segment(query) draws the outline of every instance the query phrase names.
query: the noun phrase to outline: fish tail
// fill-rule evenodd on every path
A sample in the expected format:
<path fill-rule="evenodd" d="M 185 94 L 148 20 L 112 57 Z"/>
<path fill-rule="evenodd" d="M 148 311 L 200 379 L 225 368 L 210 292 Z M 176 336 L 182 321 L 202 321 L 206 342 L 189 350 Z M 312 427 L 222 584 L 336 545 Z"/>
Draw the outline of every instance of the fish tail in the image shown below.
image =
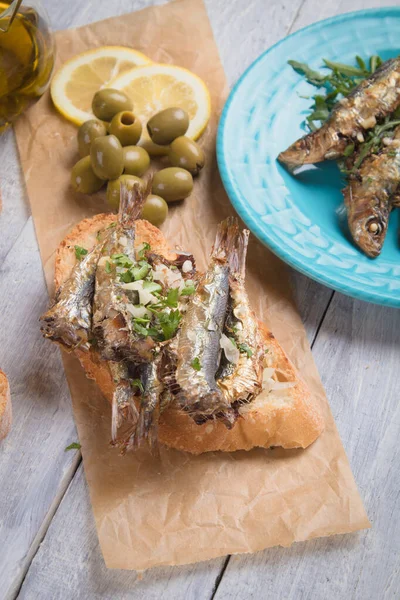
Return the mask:
<path fill-rule="evenodd" d="M 237 240 L 239 235 L 239 228 L 237 219 L 234 217 L 229 217 L 218 225 L 215 241 L 212 250 L 211 255 L 214 260 L 226 262 L 237 244 Z"/>
<path fill-rule="evenodd" d="M 229 265 L 232 275 L 240 278 L 244 281 L 245 275 L 246 259 L 248 246 L 249 236 L 249 230 L 245 229 L 238 235 L 237 239 L 237 243 L 235 247 L 231 253 L 229 257 Z"/>
<path fill-rule="evenodd" d="M 118 216 L 118 220 L 123 228 L 131 228 L 134 223 L 140 216 L 145 201 L 148 194 L 148 185 L 144 191 L 139 184 L 135 184 L 130 188 L 123 184 L 120 186 L 120 203 Z"/>

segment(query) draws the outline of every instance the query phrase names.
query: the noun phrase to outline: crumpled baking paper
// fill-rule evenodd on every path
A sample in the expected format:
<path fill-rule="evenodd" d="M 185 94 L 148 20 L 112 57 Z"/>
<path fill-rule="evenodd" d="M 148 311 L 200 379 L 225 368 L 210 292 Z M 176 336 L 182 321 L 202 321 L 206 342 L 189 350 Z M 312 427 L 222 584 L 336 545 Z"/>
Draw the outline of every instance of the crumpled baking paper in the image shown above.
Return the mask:
<path fill-rule="evenodd" d="M 196 562 L 228 554 L 253 552 L 275 545 L 289 546 L 292 542 L 367 528 L 369 524 L 317 372 L 301 321 L 293 302 L 284 265 L 253 238 L 250 247 L 247 271 L 247 286 L 254 309 L 260 318 L 266 322 L 303 375 L 325 415 L 326 429 L 319 439 L 307 450 L 258 449 L 233 453 L 208 453 L 197 457 L 163 448 L 160 462 L 154 461 L 145 451 L 123 457 L 108 445 L 110 434 L 110 408 L 93 382 L 87 380 L 75 358 L 65 355 L 64 364 L 71 392 L 88 484 L 101 547 L 107 567 L 140 570 L 157 565 L 173 565 Z M 80 28 L 57 33 L 58 65 L 79 52 L 102 45 L 126 45 L 142 51 L 155 61 L 178 64 L 195 72 L 206 82 L 212 96 L 212 117 L 201 142 L 207 156 L 207 165 L 196 182 L 193 194 L 183 204 L 171 208 L 169 218 L 163 230 L 170 243 L 193 252 L 200 269 L 205 267 L 218 222 L 233 211 L 220 183 L 215 157 L 215 137 L 219 115 L 228 91 L 224 73 L 204 6 L 200 0 L 179 0 L 174 2 Z M 104 191 L 90 197 L 75 195 L 69 187 L 70 170 L 77 158 L 76 127 L 62 118 L 52 106 L 47 92 L 16 124 L 17 140 L 48 286 L 53 291 L 54 255 L 59 242 L 79 220 L 105 210 Z"/>

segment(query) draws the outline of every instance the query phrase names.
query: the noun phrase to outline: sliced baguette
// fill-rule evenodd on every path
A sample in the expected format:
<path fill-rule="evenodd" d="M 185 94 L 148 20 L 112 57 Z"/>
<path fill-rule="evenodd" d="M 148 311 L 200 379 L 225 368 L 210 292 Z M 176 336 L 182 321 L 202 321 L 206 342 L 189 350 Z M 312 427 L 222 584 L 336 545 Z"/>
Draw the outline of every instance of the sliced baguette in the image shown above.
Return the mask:
<path fill-rule="evenodd" d="M 306 447 L 318 437 L 324 428 L 323 418 L 321 412 L 298 373 L 273 335 L 261 322 L 260 325 L 265 340 L 266 354 L 266 368 L 275 370 L 274 377 L 281 382 L 289 382 L 291 386 L 284 390 L 263 392 L 251 403 L 241 408 L 241 415 L 232 430 L 228 430 L 220 421 L 212 421 L 197 426 L 188 415 L 175 407 L 168 407 L 161 416 L 159 431 L 159 441 L 169 447 L 195 454 L 219 450 L 225 451 L 248 450 L 254 447 L 264 447 L 279 446 L 286 448 Z M 89 250 L 95 245 L 98 232 L 110 226 L 115 220 L 115 215 L 97 215 L 81 222 L 75 227 L 59 246 L 56 257 L 55 278 L 56 289 L 69 277 L 76 261 L 74 248 L 75 244 Z M 106 362 L 102 361 L 96 351 L 87 352 L 77 349 L 75 353 L 89 378 L 94 379 L 105 397 L 111 402 L 114 388 L 113 381 Z M 161 231 L 146 221 L 138 220 L 136 231 L 136 242 L 138 246 L 147 241 L 153 250 L 169 258 L 174 257 Z"/>
<path fill-rule="evenodd" d="M 12 418 L 12 414 L 10 392 L 8 381 L 6 376 L 0 369 L 0 440 L 5 438 L 9 432 L 11 427 Z"/>

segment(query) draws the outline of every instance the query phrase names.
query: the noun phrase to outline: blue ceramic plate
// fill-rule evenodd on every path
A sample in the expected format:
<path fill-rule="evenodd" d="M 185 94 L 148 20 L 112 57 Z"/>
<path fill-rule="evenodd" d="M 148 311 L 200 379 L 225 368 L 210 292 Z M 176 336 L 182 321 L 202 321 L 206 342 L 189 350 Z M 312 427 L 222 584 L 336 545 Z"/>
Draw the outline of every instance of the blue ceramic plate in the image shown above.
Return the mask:
<path fill-rule="evenodd" d="M 356 54 L 366 58 L 377 53 L 385 60 L 400 53 L 400 8 L 387 8 L 350 13 L 316 23 L 291 35 L 269 49 L 252 64 L 235 86 L 224 108 L 219 127 L 217 145 L 218 163 L 225 188 L 235 208 L 250 230 L 275 253 L 294 268 L 318 281 L 343 293 L 368 301 L 400 308 L 400 249 L 398 243 L 399 211 L 394 211 L 391 216 L 389 229 L 381 255 L 375 259 L 368 259 L 354 246 L 348 232 L 341 191 L 343 183 L 335 162 L 326 162 L 311 168 L 295 177 L 286 172 L 276 161 L 277 154 L 306 132 L 303 124 L 312 100 L 301 97 L 315 94 L 316 89 L 308 83 L 286 63 L 290 59 L 308 63 L 312 68 L 320 69 L 324 58 L 353 65 Z"/>

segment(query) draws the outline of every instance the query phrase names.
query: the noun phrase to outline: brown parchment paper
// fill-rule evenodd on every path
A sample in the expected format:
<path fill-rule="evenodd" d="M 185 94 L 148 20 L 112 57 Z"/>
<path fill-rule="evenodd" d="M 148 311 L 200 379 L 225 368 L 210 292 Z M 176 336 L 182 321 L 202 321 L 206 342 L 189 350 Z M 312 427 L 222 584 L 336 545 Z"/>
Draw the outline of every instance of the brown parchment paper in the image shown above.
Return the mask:
<path fill-rule="evenodd" d="M 160 462 L 155 462 L 144 452 L 121 457 L 108 444 L 110 433 L 110 408 L 93 383 L 87 380 L 76 360 L 68 355 L 64 359 L 101 548 L 108 567 L 142 570 L 157 565 L 185 564 L 232 553 L 254 552 L 273 545 L 289 545 L 293 542 L 366 528 L 369 524 L 319 378 L 300 318 L 291 298 L 286 270 L 279 260 L 253 239 L 250 248 L 247 271 L 247 286 L 255 311 L 269 326 L 297 366 L 323 409 L 327 428 L 318 441 L 305 451 L 261 450 L 231 453 L 209 453 L 197 457 L 163 448 Z M 195 185 L 194 192 L 181 206 L 173 207 L 163 230 L 169 241 L 193 252 L 200 269 L 205 266 L 218 222 L 232 211 L 219 179 L 215 158 L 215 136 L 220 111 L 227 94 L 226 81 L 205 9 L 201 0 L 179 0 L 172 3 L 57 34 L 58 65 L 79 52 L 101 45 L 127 45 L 142 51 L 156 61 L 174 63 L 191 69 L 206 81 L 212 96 L 212 118 L 201 142 L 209 162 Z M 52 106 L 48 92 L 16 125 L 17 140 L 48 286 L 52 292 L 55 249 L 66 233 L 81 219 L 101 211 L 105 208 L 103 191 L 92 198 L 75 196 L 69 187 L 70 168 L 77 159 L 76 127 L 61 118 Z"/>

